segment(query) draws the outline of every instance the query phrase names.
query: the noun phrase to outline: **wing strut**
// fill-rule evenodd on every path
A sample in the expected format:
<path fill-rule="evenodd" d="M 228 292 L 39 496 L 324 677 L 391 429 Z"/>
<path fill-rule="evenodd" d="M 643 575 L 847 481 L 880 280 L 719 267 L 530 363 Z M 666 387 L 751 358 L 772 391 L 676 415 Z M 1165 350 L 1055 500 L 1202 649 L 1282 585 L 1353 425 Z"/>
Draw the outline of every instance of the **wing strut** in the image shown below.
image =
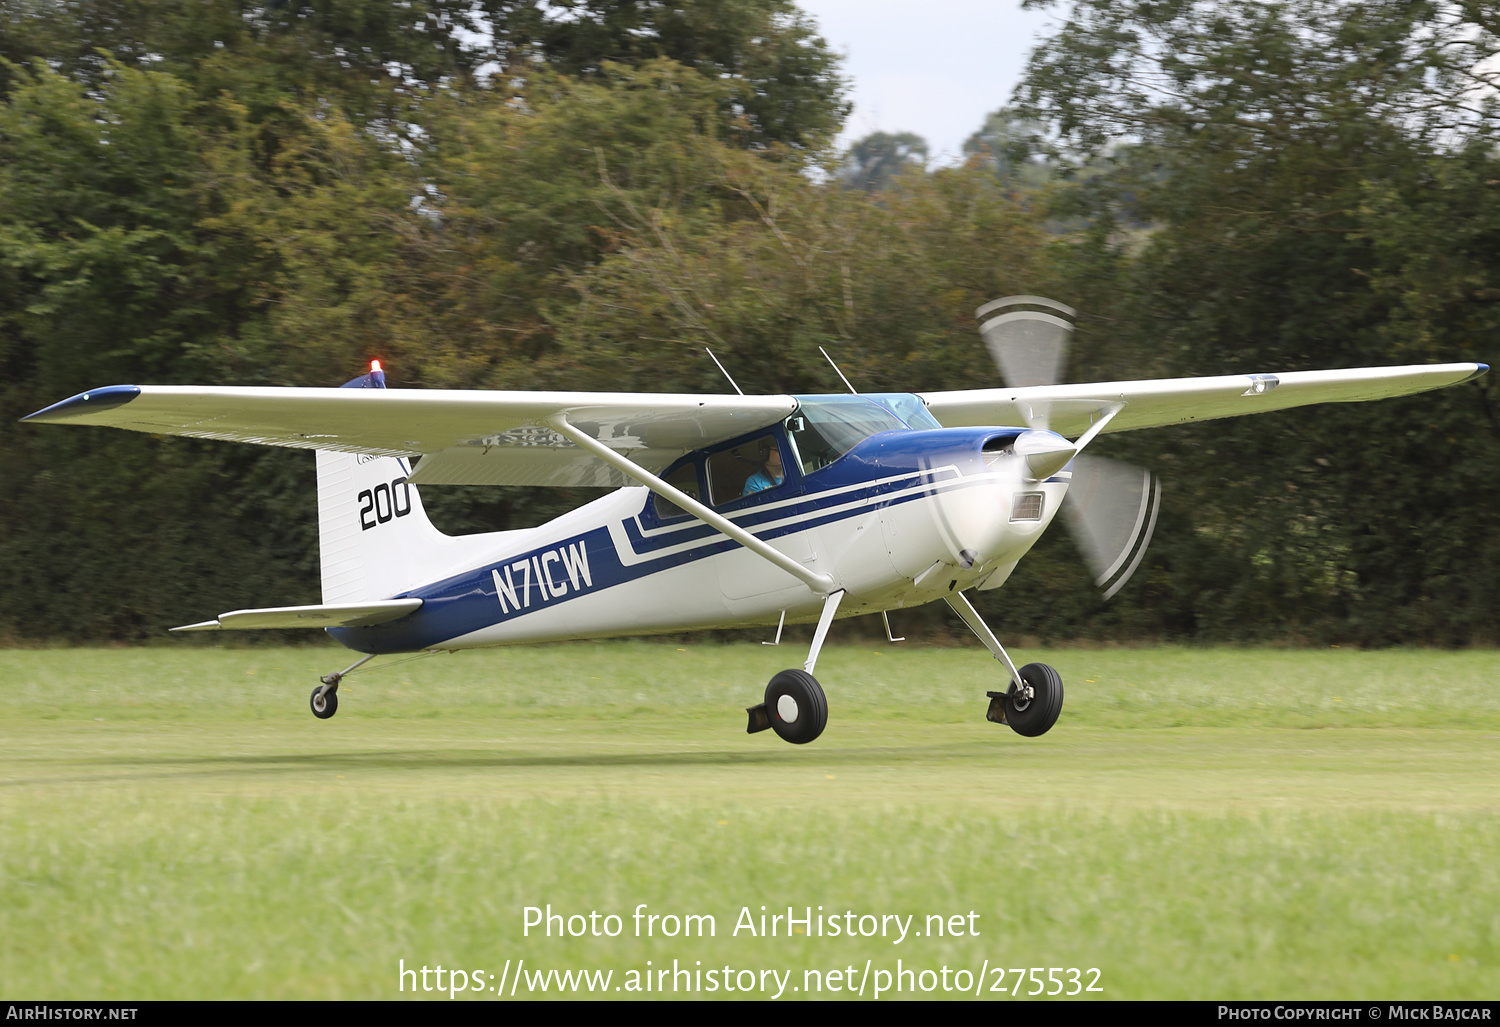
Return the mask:
<path fill-rule="evenodd" d="M 564 412 L 545 418 L 545 423 L 577 445 L 666 498 L 753 552 L 806 583 L 818 594 L 828 596 L 835 590 L 835 583 L 830 577 L 813 571 L 717 513 L 701 503 L 570 424 Z"/>

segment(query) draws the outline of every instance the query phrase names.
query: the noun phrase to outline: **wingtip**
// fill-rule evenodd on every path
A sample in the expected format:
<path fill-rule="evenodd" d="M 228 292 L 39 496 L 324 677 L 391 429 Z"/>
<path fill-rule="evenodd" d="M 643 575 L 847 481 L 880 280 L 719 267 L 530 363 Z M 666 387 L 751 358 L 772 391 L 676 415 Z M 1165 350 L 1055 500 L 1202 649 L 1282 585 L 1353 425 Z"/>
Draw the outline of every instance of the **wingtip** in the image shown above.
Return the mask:
<path fill-rule="evenodd" d="M 141 387 L 133 385 L 116 385 L 90 390 L 54 404 L 21 418 L 21 422 L 66 422 L 72 420 L 78 415 L 116 408 L 130 402 L 142 393 Z"/>
<path fill-rule="evenodd" d="M 1490 369 L 1489 365 L 1482 363 L 1476 363 L 1474 371 L 1459 382 L 1460 384 L 1477 379 L 1487 373 Z"/>
<path fill-rule="evenodd" d="M 213 620 L 175 627 L 170 628 L 169 631 L 175 632 L 184 631 L 196 631 L 221 630 L 222 626 L 219 620 L 215 619 Z"/>

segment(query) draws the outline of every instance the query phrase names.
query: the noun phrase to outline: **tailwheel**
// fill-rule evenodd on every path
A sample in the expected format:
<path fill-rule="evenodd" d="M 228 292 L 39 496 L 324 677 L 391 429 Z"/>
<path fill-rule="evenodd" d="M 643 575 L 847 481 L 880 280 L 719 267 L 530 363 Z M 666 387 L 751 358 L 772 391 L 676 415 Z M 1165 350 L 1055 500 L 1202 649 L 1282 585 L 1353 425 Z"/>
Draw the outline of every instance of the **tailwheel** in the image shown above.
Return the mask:
<path fill-rule="evenodd" d="M 1014 682 L 1002 698 L 1004 721 L 1018 734 L 1029 737 L 1039 736 L 1047 732 L 1057 721 L 1063 705 L 1063 686 L 1059 673 L 1047 664 L 1033 663 L 1019 668 L 1019 674 L 1025 687 L 1017 689 Z"/>
<path fill-rule="evenodd" d="M 321 685 L 313 690 L 310 700 L 310 706 L 314 715 L 320 719 L 329 719 L 337 712 L 338 706 L 337 694 L 334 689 Z"/>
<path fill-rule="evenodd" d="M 772 728 L 783 740 L 796 744 L 805 744 L 818 738 L 826 726 L 828 712 L 825 694 L 816 679 L 805 671 L 790 669 L 777 674 L 769 683 L 765 692 L 764 710 Z"/>

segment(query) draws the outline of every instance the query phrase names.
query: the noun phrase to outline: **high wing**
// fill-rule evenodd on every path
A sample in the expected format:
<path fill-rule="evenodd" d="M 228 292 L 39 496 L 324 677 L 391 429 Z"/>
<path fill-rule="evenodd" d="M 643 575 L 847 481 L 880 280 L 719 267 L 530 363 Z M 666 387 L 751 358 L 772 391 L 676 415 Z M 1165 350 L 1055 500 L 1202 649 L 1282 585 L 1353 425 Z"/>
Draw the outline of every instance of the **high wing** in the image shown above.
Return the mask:
<path fill-rule="evenodd" d="M 111 386 L 75 396 L 28 416 L 24 421 L 108 426 L 146 432 L 298 448 L 420 458 L 409 480 L 415 484 L 527 485 L 616 487 L 636 482 L 618 469 L 583 450 L 543 422 L 557 416 L 650 472 L 662 470 L 681 454 L 776 423 L 792 413 L 797 403 L 791 397 L 602 393 L 249 387 Z"/>
<path fill-rule="evenodd" d="M 24 421 L 109 426 L 151 433 L 419 459 L 409 479 L 414 484 L 524 485 L 617 487 L 639 481 L 615 464 L 581 448 L 555 427 L 558 418 L 646 472 L 659 472 L 684 453 L 766 427 L 789 416 L 798 406 L 793 397 L 608 393 L 121 385 L 92 390 L 29 415 Z M 921 393 L 932 415 L 946 427 L 1044 423 L 1061 434 L 1080 435 L 1108 408 L 1121 408 L 1100 430 L 1113 432 L 1270 411 L 1323 402 L 1354 402 L 1412 394 L 1464 382 L 1489 370 L 1483 363 L 1445 364 Z"/>
<path fill-rule="evenodd" d="M 1357 402 L 1408 395 L 1458 384 L 1486 373 L 1488 365 L 1475 363 L 1442 364 L 1234 375 L 1209 377 L 967 390 L 919 394 L 935 418 L 946 427 L 1046 423 L 1054 431 L 1069 436 L 1084 433 L 1099 412 L 1120 403 L 1124 406 L 1101 431 L 1115 432 L 1271 411 L 1326 402 Z"/>

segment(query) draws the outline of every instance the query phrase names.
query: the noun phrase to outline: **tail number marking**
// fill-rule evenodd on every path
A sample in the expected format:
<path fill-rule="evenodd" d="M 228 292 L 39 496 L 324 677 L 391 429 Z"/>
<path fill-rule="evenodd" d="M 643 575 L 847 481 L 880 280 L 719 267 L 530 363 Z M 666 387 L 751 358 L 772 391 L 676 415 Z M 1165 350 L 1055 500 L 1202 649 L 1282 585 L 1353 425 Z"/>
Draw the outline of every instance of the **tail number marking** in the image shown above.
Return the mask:
<path fill-rule="evenodd" d="M 364 490 L 358 493 L 357 499 L 361 504 L 359 515 L 362 530 L 367 530 L 409 514 L 412 508 L 409 486 L 405 477 L 400 477 L 387 484 L 383 483 L 372 489 Z"/>
<path fill-rule="evenodd" d="M 592 581 L 585 541 L 580 539 L 576 544 L 560 547 L 516 561 L 502 568 L 491 569 L 497 598 L 503 613 L 529 608 L 532 604 L 533 582 L 539 605 L 591 587 Z"/>

